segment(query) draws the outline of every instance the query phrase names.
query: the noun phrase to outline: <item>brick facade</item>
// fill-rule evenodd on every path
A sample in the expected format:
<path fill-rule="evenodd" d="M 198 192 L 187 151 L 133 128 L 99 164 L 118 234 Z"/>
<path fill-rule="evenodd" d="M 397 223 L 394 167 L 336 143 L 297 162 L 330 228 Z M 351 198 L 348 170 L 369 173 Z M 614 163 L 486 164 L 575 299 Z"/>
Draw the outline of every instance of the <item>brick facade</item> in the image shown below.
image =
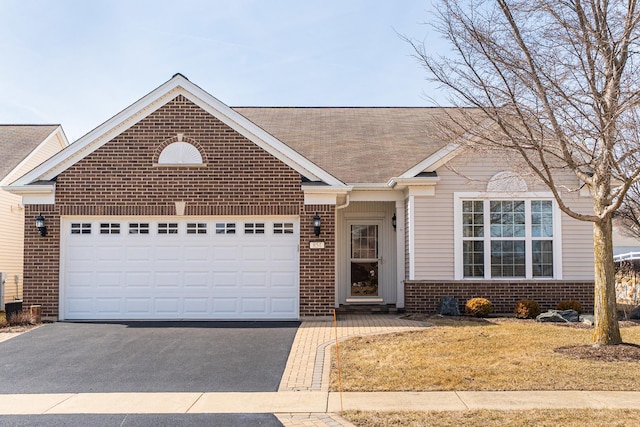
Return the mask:
<path fill-rule="evenodd" d="M 63 172 L 56 179 L 56 205 L 32 205 L 26 207 L 24 303 L 43 305 L 43 316 L 55 318 L 58 314 L 60 242 L 60 215 L 176 215 L 175 201 L 186 202 L 185 215 L 300 215 L 300 316 L 329 315 L 334 306 L 335 214 L 332 206 L 305 206 L 300 174 L 182 96 L 178 96 Z M 175 140 L 177 133 L 202 151 L 204 166 L 162 166 L 154 165 L 162 148 Z M 322 236 L 327 246 L 323 249 L 310 250 L 308 241 L 313 238 L 312 218 L 317 211 L 322 216 Z M 45 237 L 40 237 L 32 222 L 41 211 L 45 215 L 49 234 Z"/>
<path fill-rule="evenodd" d="M 463 311 L 466 300 L 476 297 L 488 298 L 493 304 L 495 313 L 513 313 L 517 300 L 524 299 L 531 299 L 537 301 L 543 311 L 554 308 L 559 301 L 568 300 L 576 300 L 580 302 L 586 312 L 593 312 L 594 292 L 594 282 L 542 281 L 494 282 L 489 281 L 475 282 L 435 281 L 406 281 L 404 285 L 405 295 L 405 312 L 410 313 L 435 313 L 441 296 L 451 296 L 457 298 L 460 304 L 461 313 Z"/>

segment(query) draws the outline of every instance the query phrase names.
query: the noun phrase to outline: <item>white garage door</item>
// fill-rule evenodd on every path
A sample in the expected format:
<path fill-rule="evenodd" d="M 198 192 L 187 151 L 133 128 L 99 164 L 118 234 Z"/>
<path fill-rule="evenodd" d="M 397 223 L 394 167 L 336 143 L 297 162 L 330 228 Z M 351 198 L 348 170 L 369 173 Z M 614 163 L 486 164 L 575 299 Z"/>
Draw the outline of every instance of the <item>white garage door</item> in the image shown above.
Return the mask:
<path fill-rule="evenodd" d="M 67 319 L 298 319 L 298 255 L 299 233 L 298 220 L 294 218 L 195 218 L 191 219 L 159 218 L 149 219 L 112 217 L 108 218 L 63 218 L 62 223 L 62 291 L 60 317 Z"/>

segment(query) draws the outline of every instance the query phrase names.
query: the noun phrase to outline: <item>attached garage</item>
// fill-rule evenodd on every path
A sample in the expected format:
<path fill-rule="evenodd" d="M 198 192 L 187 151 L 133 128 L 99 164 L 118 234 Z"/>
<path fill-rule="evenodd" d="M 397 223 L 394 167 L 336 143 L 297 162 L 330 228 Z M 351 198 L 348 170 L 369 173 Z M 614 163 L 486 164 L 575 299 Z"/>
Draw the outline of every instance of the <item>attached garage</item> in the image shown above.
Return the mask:
<path fill-rule="evenodd" d="M 297 319 L 299 315 L 299 221 L 297 217 L 136 217 L 62 217 L 61 222 L 61 301 L 60 317 L 69 320 L 104 319 Z"/>

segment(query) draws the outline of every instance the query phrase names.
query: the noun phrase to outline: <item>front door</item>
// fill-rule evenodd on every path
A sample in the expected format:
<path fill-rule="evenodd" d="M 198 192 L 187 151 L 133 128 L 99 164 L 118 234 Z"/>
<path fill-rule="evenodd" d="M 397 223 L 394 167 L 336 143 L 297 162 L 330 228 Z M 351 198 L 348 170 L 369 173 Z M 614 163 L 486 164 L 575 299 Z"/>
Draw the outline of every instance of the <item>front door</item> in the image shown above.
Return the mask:
<path fill-rule="evenodd" d="M 381 259 L 380 254 L 380 243 L 379 238 L 381 226 L 381 222 L 373 222 L 352 222 L 349 224 L 351 240 L 350 245 L 350 259 L 349 274 L 350 278 L 349 295 L 349 299 L 354 300 L 360 299 L 365 300 L 377 299 L 381 297 L 379 280 Z"/>

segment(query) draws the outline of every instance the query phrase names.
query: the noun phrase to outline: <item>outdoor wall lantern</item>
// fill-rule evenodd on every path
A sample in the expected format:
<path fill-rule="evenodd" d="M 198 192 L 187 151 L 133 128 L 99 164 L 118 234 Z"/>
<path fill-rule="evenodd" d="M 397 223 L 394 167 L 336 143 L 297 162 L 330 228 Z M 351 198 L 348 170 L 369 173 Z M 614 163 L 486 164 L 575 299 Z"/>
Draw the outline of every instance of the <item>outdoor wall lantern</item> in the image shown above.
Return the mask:
<path fill-rule="evenodd" d="M 47 232 L 47 228 L 45 224 L 45 219 L 41 214 L 36 217 L 35 222 L 37 228 L 39 232 L 40 236 L 46 236 Z"/>
<path fill-rule="evenodd" d="M 392 217 L 392 225 L 394 229 L 394 232 L 397 228 L 397 218 L 395 212 Z"/>
<path fill-rule="evenodd" d="M 317 212 L 313 217 L 313 221 L 314 233 L 317 238 L 320 234 L 320 231 L 321 219 Z"/>

